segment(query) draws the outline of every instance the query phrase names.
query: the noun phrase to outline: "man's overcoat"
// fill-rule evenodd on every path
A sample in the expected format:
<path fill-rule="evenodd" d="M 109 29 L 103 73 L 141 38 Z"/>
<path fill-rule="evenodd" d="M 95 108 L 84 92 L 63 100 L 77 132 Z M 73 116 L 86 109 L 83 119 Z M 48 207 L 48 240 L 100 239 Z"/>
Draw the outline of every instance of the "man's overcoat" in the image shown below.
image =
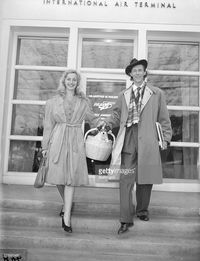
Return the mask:
<path fill-rule="evenodd" d="M 156 128 L 156 122 L 159 122 L 161 124 L 164 136 L 164 141 L 170 142 L 172 133 L 171 125 L 163 91 L 156 87 L 151 86 L 147 83 L 144 93 L 142 101 L 140 119 L 138 125 L 138 175 L 137 180 L 138 184 L 158 184 L 162 183 L 162 169 L 160 153 L 159 149 L 158 138 Z M 124 141 L 126 126 L 128 115 L 128 111 L 132 87 L 130 87 L 122 92 L 121 92 L 115 105 L 113 109 L 113 113 L 107 122 L 114 127 L 120 126 L 116 141 L 112 153 L 111 168 L 114 169 L 120 168 L 121 162 L 121 153 Z"/>

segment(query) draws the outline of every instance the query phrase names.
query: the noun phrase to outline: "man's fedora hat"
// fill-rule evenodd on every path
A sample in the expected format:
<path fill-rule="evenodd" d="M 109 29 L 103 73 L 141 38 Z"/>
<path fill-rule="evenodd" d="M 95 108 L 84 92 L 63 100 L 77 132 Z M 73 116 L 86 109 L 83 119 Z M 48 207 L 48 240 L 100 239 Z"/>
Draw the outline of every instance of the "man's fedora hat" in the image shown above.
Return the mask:
<path fill-rule="evenodd" d="M 128 66 L 126 67 L 125 72 L 127 75 L 130 75 L 131 71 L 133 67 L 138 65 L 142 65 L 144 66 L 144 70 L 146 70 L 148 63 L 145 59 L 139 60 L 138 60 L 135 58 L 133 58 Z"/>

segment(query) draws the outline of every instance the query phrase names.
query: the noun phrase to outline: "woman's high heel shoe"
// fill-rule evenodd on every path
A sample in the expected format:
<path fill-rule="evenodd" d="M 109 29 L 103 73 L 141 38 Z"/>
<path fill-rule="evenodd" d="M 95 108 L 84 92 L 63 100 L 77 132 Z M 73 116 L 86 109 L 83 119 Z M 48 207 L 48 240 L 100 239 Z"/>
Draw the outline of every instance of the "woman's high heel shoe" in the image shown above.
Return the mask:
<path fill-rule="evenodd" d="M 70 226 L 66 226 L 65 222 L 64 221 L 64 215 L 62 218 L 62 227 L 66 232 L 71 233 L 72 233 L 72 227 Z"/>

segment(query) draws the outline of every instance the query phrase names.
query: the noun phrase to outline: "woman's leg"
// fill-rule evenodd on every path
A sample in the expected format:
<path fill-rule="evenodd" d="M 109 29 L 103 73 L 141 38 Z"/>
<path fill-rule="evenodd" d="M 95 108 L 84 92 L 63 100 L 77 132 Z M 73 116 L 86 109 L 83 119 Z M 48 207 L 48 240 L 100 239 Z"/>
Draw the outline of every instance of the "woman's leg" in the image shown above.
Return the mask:
<path fill-rule="evenodd" d="M 71 226 L 70 222 L 71 216 L 71 211 L 73 199 L 74 191 L 74 187 L 72 186 L 65 186 L 64 189 L 64 210 L 65 208 L 64 217 L 64 221 L 66 226 Z"/>
<path fill-rule="evenodd" d="M 62 199 L 63 203 L 63 205 L 59 214 L 61 217 L 64 215 L 64 210 L 65 212 L 64 207 L 64 190 L 65 186 L 63 185 L 57 185 L 57 188 Z"/>
<path fill-rule="evenodd" d="M 65 186 L 63 185 L 57 185 L 57 188 L 61 197 L 64 203 L 64 190 Z"/>

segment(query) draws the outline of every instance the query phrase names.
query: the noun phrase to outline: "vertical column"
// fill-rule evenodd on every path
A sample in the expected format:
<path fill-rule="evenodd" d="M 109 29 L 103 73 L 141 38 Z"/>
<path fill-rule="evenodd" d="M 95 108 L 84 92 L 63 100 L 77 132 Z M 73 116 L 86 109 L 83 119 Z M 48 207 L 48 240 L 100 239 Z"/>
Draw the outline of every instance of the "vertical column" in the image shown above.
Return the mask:
<path fill-rule="evenodd" d="M 70 29 L 69 43 L 68 52 L 68 68 L 73 69 L 77 69 L 78 53 L 78 28 L 75 26 L 71 26 Z"/>
<path fill-rule="evenodd" d="M 197 164 L 198 176 L 199 181 L 200 179 L 200 109 L 199 112 L 199 118 L 198 116 L 199 124 L 198 122 L 199 130 L 199 136 L 198 136 L 199 138 L 198 143 L 199 141 L 198 154 Z M 200 70 L 199 72 L 199 91 L 200 89 Z M 199 51 L 199 69 L 200 67 L 200 49 Z M 199 103 L 198 103 L 200 107 L 200 94 L 199 96 Z"/>
<path fill-rule="evenodd" d="M 147 32 L 145 28 L 143 27 L 141 27 L 138 32 L 138 59 L 147 59 Z"/>
<path fill-rule="evenodd" d="M 2 157 L 0 157 L 0 183 L 4 182 L 3 181 L 4 169 L 5 162 L 7 163 L 5 160 L 5 147 L 9 145 L 5 143 L 9 141 L 6 139 L 8 132 L 6 133 L 5 114 L 5 107 L 3 106 L 7 106 L 7 96 L 9 92 L 6 91 L 6 87 L 9 87 L 9 79 L 7 79 L 7 74 L 9 70 L 9 67 L 7 67 L 8 63 L 8 59 L 9 47 L 10 27 L 9 23 L 1 21 L 1 32 L 0 53 L 0 58 L 1 56 L 0 63 L 0 76 L 1 74 L 0 81 L 1 94 L 0 97 L 0 134 L 2 138 L 0 141 L 0 146 L 1 150 L 0 151 L 0 155 L 2 155 Z"/>

